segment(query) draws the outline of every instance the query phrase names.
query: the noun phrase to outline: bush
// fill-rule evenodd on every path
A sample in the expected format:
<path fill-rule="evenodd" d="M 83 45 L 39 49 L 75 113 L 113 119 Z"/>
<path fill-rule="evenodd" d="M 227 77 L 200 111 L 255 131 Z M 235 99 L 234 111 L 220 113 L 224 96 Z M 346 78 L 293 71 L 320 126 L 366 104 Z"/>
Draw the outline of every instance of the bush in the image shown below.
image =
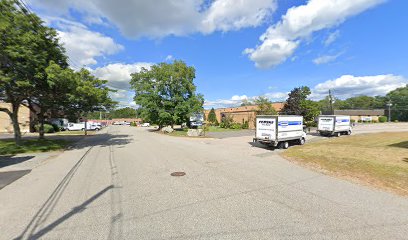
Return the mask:
<path fill-rule="evenodd" d="M 382 123 L 387 122 L 388 118 L 385 116 L 380 116 L 378 119 L 380 123 Z"/>
<path fill-rule="evenodd" d="M 44 133 L 54 133 L 55 131 L 55 129 L 53 125 L 49 124 L 44 124 Z M 40 125 L 40 124 L 36 124 L 34 127 L 37 133 L 38 131 L 39 133 Z"/>
<path fill-rule="evenodd" d="M 400 122 L 397 120 L 392 121 L 395 123 L 396 123 Z"/>
<path fill-rule="evenodd" d="M 349 120 L 352 122 L 350 123 L 355 123 L 357 121 L 354 119 Z"/>
<path fill-rule="evenodd" d="M 230 126 L 231 129 L 242 129 L 242 124 L 238 123 L 232 123 Z"/>
<path fill-rule="evenodd" d="M 231 126 L 234 122 L 233 123 L 233 119 L 232 117 L 227 115 L 228 116 L 224 116 L 221 120 L 221 122 L 219 126 L 222 128 L 231 128 Z"/>
<path fill-rule="evenodd" d="M 249 124 L 248 121 L 244 121 L 244 123 L 242 125 L 242 129 L 248 129 L 249 128 Z"/>
<path fill-rule="evenodd" d="M 306 127 L 317 127 L 317 122 L 313 121 L 309 121 L 305 122 Z"/>
<path fill-rule="evenodd" d="M 372 120 L 371 123 L 378 123 L 378 121 L 376 120 Z"/>
<path fill-rule="evenodd" d="M 363 121 L 362 120 L 358 120 L 358 123 L 362 123 Z"/>
<path fill-rule="evenodd" d="M 137 126 L 136 122 L 132 122 L 131 121 L 130 126 L 136 127 Z"/>

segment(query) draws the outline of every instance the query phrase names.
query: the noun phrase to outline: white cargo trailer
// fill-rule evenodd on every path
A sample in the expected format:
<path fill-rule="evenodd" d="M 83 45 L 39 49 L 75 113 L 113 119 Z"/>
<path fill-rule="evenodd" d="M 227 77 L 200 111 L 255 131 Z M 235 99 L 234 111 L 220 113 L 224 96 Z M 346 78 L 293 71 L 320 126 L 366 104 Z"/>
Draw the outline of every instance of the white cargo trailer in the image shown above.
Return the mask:
<path fill-rule="evenodd" d="M 302 145 L 306 142 L 306 134 L 303 129 L 303 117 L 301 116 L 281 115 L 283 116 L 267 115 L 256 116 L 256 130 L 255 137 L 253 140 L 254 142 L 258 142 L 265 145 L 276 147 L 279 145 L 280 147 L 285 149 L 289 147 L 289 143 L 296 143 Z"/>
<path fill-rule="evenodd" d="M 350 135 L 352 133 L 352 129 L 351 125 L 350 116 L 336 115 L 320 115 L 318 118 L 318 127 L 317 131 L 323 136 L 335 136 L 339 137 L 342 134 Z"/>

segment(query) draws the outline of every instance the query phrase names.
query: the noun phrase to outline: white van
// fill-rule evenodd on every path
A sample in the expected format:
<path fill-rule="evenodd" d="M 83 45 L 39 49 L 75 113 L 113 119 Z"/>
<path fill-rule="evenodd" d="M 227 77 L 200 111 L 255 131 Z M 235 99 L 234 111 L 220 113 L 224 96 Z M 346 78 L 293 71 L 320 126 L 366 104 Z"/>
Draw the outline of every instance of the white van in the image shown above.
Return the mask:
<path fill-rule="evenodd" d="M 85 122 L 81 122 L 79 123 L 68 123 L 67 130 L 72 131 L 83 131 L 85 130 Z M 87 125 L 86 129 L 89 130 L 95 130 L 97 131 L 101 129 L 101 127 L 100 125 L 96 123 L 88 122 L 86 125 Z"/>
<path fill-rule="evenodd" d="M 338 115 L 320 115 L 318 118 L 318 128 L 317 130 L 321 136 L 335 136 L 340 137 L 342 134 L 349 135 L 352 133 L 352 128 L 350 118 L 350 116 Z"/>
<path fill-rule="evenodd" d="M 266 115 L 256 116 L 256 130 L 255 137 L 253 140 L 254 142 L 258 142 L 265 145 L 276 147 L 279 145 L 281 149 L 282 148 L 286 149 L 289 147 L 289 143 L 296 143 L 302 145 L 306 142 L 306 134 L 303 130 L 303 116 L 293 116 L 289 115 L 283 116 Z"/>

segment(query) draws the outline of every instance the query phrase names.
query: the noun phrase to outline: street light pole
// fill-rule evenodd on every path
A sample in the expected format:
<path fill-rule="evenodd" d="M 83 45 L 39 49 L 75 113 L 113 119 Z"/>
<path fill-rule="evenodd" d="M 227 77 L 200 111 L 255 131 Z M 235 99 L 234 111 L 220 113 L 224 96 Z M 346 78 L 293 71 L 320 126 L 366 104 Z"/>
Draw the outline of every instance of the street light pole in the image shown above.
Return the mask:
<path fill-rule="evenodd" d="M 390 102 L 385 105 L 388 107 L 388 122 L 391 122 L 391 109 L 392 103 Z"/>

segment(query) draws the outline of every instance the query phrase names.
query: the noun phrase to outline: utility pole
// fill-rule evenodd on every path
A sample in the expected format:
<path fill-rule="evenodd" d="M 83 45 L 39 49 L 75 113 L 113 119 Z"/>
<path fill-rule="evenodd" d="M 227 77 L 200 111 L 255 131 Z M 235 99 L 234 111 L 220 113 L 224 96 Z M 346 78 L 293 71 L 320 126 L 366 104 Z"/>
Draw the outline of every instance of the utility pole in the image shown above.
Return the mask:
<path fill-rule="evenodd" d="M 329 101 L 331 114 L 334 114 L 333 103 L 333 99 L 330 88 L 329 90 Z"/>
<path fill-rule="evenodd" d="M 388 107 L 388 122 L 391 122 L 391 108 L 392 104 L 393 103 L 389 102 L 385 105 Z"/>

